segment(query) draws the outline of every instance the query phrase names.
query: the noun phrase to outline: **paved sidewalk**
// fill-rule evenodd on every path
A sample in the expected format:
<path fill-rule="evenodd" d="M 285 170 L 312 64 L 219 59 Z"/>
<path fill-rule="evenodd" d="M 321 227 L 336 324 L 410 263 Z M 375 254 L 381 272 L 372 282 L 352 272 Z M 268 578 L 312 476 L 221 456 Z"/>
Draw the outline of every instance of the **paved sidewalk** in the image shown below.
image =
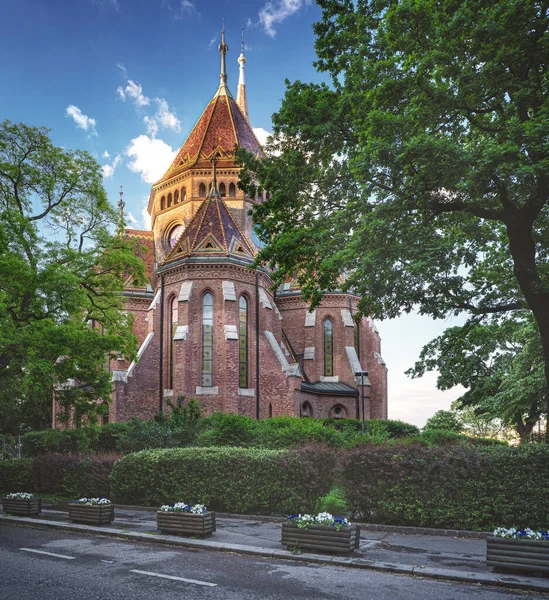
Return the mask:
<path fill-rule="evenodd" d="M 156 513 L 151 510 L 139 510 L 122 507 L 115 507 L 115 519 L 110 527 L 97 527 L 70 523 L 67 511 L 49 509 L 45 506 L 39 518 L 27 518 L 2 515 L 0 522 L 17 523 L 24 526 L 55 528 L 89 534 L 114 536 L 135 541 L 142 541 L 219 551 L 224 551 L 268 557 L 383 571 L 437 579 L 441 579 L 549 593 L 549 578 L 538 578 L 492 573 L 485 563 L 486 543 L 484 539 L 462 537 L 465 533 L 460 531 L 460 537 L 448 535 L 424 535 L 400 533 L 362 529 L 360 548 L 350 557 L 340 557 L 303 552 L 300 556 L 293 554 L 280 544 L 280 519 L 230 517 L 222 515 L 216 516 L 217 530 L 213 536 L 203 540 L 161 535 L 156 527 Z"/>

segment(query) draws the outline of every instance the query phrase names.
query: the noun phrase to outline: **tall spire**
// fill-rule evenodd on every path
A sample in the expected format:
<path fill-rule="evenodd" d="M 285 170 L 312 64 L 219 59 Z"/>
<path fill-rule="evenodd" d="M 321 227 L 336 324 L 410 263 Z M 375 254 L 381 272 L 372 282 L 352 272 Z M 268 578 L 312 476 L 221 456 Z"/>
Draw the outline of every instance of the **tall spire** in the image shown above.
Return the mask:
<path fill-rule="evenodd" d="M 222 35 L 221 42 L 218 47 L 218 49 L 221 55 L 221 66 L 220 83 L 218 91 L 218 94 L 230 95 L 227 85 L 226 58 L 226 53 L 228 52 L 229 48 L 225 41 L 224 20 L 222 23 Z"/>
<path fill-rule="evenodd" d="M 124 233 L 125 226 L 124 217 L 124 213 L 125 203 L 123 199 L 123 188 L 121 185 L 119 194 L 120 198 L 118 202 L 119 214 L 119 219 L 118 228 L 120 234 Z"/>
<path fill-rule="evenodd" d="M 236 101 L 245 117 L 249 119 L 245 85 L 244 68 L 246 61 L 244 54 L 244 48 L 245 48 L 243 32 L 244 32 L 244 27 L 241 30 L 241 52 L 238 61 L 240 66 L 238 87 L 237 92 L 237 97 Z"/>

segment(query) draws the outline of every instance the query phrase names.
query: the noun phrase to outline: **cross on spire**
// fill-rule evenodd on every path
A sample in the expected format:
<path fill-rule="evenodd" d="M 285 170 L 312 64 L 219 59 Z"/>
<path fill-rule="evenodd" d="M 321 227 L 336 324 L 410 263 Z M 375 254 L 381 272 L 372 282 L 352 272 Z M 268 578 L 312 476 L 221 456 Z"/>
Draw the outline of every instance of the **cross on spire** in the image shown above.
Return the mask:
<path fill-rule="evenodd" d="M 227 86 L 226 59 L 226 54 L 229 50 L 229 46 L 225 42 L 224 19 L 222 22 L 222 37 L 221 42 L 218 47 L 218 49 L 221 55 L 221 65 L 220 84 L 220 88 Z"/>

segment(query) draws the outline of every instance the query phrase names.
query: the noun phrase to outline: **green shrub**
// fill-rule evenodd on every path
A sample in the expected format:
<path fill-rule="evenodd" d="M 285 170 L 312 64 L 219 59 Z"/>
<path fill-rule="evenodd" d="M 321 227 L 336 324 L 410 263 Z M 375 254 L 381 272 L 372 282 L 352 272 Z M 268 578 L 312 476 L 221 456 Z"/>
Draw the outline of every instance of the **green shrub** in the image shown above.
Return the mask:
<path fill-rule="evenodd" d="M 276 451 L 246 448 L 191 448 L 143 451 L 125 456 L 115 464 L 110 477 L 112 495 L 116 502 L 152 506 L 180 501 L 205 503 L 210 509 L 247 514 L 283 514 L 312 508 L 320 496 L 325 495 L 333 484 L 335 469 L 335 458 L 331 459 L 332 451 L 323 447 L 290 451 Z"/>
<path fill-rule="evenodd" d="M 457 443 L 453 445 L 429 447 L 418 444 L 360 447 L 345 453 L 342 478 L 348 503 L 352 511 L 360 515 L 365 521 L 388 524 L 475 530 L 491 530 L 498 526 L 546 527 L 549 519 L 549 446 L 523 446 L 516 448 L 500 446 L 476 447 L 470 444 Z"/>
<path fill-rule="evenodd" d="M 0 461 L 0 492 L 4 493 L 9 492 L 36 492 L 34 485 L 32 475 L 32 459 L 28 458 L 15 459 Z"/>
<path fill-rule="evenodd" d="M 314 512 L 328 512 L 337 516 L 347 516 L 349 511 L 346 503 L 345 490 L 339 486 L 334 486 L 329 493 L 319 499 L 318 504 Z"/>
<path fill-rule="evenodd" d="M 429 429 L 423 431 L 419 437 L 419 441 L 424 442 L 430 446 L 443 445 L 449 445 L 463 443 L 469 443 L 470 439 L 466 436 L 451 430 L 445 430 Z"/>
<path fill-rule="evenodd" d="M 204 420 L 204 431 L 197 437 L 196 444 L 203 446 L 231 446 L 246 447 L 254 444 L 255 437 L 256 421 L 248 417 L 232 413 L 224 414 L 226 413 L 217 412 Z"/>

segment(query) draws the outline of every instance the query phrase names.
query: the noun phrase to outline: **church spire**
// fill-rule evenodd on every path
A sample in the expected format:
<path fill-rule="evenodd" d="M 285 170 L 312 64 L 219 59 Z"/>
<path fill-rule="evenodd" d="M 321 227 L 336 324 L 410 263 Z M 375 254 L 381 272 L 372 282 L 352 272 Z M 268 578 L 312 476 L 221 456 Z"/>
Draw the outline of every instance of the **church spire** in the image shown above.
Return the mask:
<path fill-rule="evenodd" d="M 247 101 L 246 94 L 244 71 L 244 67 L 246 60 L 244 53 L 244 49 L 245 47 L 243 33 L 245 28 L 241 28 L 241 52 L 238 61 L 240 66 L 238 88 L 237 93 L 237 97 L 236 101 L 242 112 L 247 119 L 249 118 Z"/>
<path fill-rule="evenodd" d="M 123 199 L 123 188 L 124 187 L 120 186 L 120 193 L 119 191 L 120 198 L 118 202 L 119 214 L 118 230 L 119 234 L 123 234 L 125 229 L 125 225 L 124 214 L 125 203 Z"/>
<path fill-rule="evenodd" d="M 222 26 L 222 35 L 221 42 L 218 47 L 218 49 L 221 55 L 221 66 L 220 83 L 217 95 L 231 95 L 228 89 L 227 84 L 226 59 L 226 54 L 229 50 L 229 46 L 225 42 L 224 20 Z"/>

